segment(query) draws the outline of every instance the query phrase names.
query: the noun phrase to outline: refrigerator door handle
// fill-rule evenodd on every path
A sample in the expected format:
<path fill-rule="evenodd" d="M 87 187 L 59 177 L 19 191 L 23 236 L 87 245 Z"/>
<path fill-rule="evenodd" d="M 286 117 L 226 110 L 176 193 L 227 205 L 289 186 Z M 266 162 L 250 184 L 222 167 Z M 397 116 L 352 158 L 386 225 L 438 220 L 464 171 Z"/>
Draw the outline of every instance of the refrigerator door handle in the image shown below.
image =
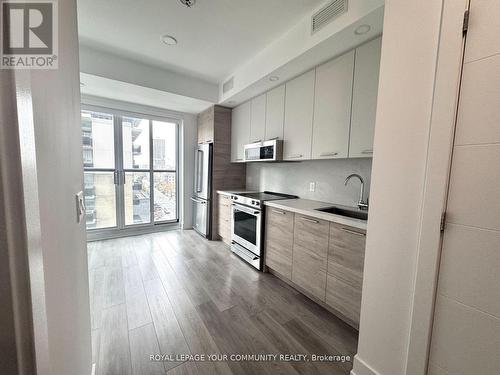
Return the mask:
<path fill-rule="evenodd" d="M 191 197 L 191 200 L 194 202 L 202 204 L 206 204 L 207 203 L 206 201 L 197 199 L 193 197 Z"/>
<path fill-rule="evenodd" d="M 196 191 L 197 193 L 202 192 L 202 186 L 203 180 L 202 182 L 203 170 L 203 150 L 198 149 L 197 152 L 197 159 L 196 166 L 197 164 L 196 177 Z"/>

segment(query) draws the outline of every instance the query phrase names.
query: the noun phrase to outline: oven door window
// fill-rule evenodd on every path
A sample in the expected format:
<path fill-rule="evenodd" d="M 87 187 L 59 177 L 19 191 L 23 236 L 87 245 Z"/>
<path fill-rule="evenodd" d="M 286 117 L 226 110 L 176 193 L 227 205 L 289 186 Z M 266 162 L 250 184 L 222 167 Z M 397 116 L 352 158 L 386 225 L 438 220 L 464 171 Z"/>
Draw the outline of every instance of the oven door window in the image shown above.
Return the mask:
<path fill-rule="evenodd" d="M 257 226 L 258 218 L 254 215 L 241 211 L 235 208 L 234 211 L 234 234 L 239 237 L 247 241 L 256 246 L 257 244 Z"/>

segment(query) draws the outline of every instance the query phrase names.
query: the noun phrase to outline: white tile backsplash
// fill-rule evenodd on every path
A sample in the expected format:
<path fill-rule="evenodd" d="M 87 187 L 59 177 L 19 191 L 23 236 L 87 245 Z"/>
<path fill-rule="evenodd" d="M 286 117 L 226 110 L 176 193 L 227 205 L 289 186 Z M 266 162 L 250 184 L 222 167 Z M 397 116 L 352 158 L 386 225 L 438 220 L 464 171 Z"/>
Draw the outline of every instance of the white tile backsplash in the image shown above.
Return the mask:
<path fill-rule="evenodd" d="M 356 206 L 359 197 L 360 185 L 358 179 L 352 179 L 347 186 L 343 186 L 345 179 L 350 173 L 356 173 L 362 176 L 365 182 L 365 200 L 368 195 L 371 175 L 371 158 L 358 158 L 354 159 L 315 160 L 299 162 L 259 163 L 247 163 L 247 189 L 264 191 L 264 190 L 297 195 L 301 198 L 309 199 L 351 206 Z M 310 182 L 315 182 L 315 192 L 310 192 Z"/>

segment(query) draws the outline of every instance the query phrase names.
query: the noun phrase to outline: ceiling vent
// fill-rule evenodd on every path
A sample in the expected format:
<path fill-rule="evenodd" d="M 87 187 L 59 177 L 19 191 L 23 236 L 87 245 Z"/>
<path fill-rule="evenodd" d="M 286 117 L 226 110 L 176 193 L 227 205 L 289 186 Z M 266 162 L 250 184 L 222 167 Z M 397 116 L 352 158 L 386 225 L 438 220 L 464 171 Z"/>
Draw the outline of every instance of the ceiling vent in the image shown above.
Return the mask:
<path fill-rule="evenodd" d="M 222 86 L 223 95 L 232 89 L 233 89 L 234 85 L 234 77 L 231 77 L 230 79 L 223 83 L 223 88 Z"/>
<path fill-rule="evenodd" d="M 312 22 L 311 33 L 313 34 L 327 24 L 347 11 L 348 5 L 348 0 L 334 0 L 315 13 L 312 17 Z"/>

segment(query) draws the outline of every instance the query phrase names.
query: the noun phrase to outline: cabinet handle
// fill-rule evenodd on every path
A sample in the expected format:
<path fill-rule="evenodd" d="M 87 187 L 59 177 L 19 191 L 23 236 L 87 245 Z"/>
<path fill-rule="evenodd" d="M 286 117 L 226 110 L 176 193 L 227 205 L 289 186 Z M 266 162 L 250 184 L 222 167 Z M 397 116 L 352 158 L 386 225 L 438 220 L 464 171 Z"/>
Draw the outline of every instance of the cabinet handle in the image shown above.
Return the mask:
<path fill-rule="evenodd" d="M 319 224 L 319 221 L 317 220 L 312 219 L 305 217 L 301 217 L 302 220 L 317 224 Z"/>
<path fill-rule="evenodd" d="M 368 150 L 364 150 L 360 153 L 365 154 L 373 154 L 373 149 L 366 149 Z"/>
<path fill-rule="evenodd" d="M 360 236 L 366 236 L 366 233 L 363 233 L 351 230 L 345 228 L 341 228 L 342 231 L 352 234 Z"/>
<path fill-rule="evenodd" d="M 242 158 L 239 158 L 235 159 L 235 161 L 243 161 L 243 159 Z"/>
<path fill-rule="evenodd" d="M 300 158 L 304 155 L 300 154 L 296 154 L 288 156 L 288 158 Z"/>
<path fill-rule="evenodd" d="M 283 215 L 287 214 L 286 213 L 286 212 L 274 209 L 272 209 L 272 212 Z"/>
<path fill-rule="evenodd" d="M 333 156 L 338 155 L 338 152 L 324 152 L 319 155 L 321 156 Z"/>
<path fill-rule="evenodd" d="M 280 138 L 277 136 L 275 137 L 273 137 L 268 139 L 269 141 L 273 140 L 277 140 Z"/>
<path fill-rule="evenodd" d="M 250 143 L 260 143 L 263 141 L 260 139 L 258 140 L 253 141 Z"/>

